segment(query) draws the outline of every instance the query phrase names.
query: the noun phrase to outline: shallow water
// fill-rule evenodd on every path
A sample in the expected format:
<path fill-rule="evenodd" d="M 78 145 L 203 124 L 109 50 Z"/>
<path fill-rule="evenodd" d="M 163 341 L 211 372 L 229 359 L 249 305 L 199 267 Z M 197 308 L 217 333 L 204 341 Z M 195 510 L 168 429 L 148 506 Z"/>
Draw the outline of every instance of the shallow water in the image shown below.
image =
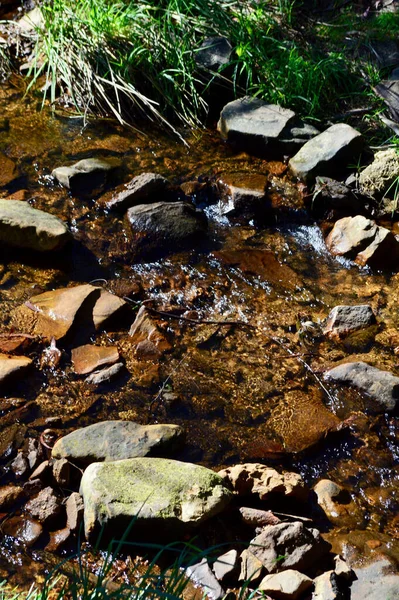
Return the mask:
<path fill-rule="evenodd" d="M 94 281 L 121 296 L 131 296 L 132 311 L 128 318 L 96 339 L 116 343 L 128 368 L 122 378 L 95 391 L 72 373 L 68 350 L 59 370 L 38 370 L 30 379 L 16 383 L 3 398 L 19 397 L 36 401 L 40 413 L 27 419 L 30 435 L 38 435 L 47 416 L 60 416 L 59 434 L 107 418 L 133 419 L 143 423 L 169 422 L 183 424 L 187 430 L 187 446 L 181 458 L 216 468 L 242 461 L 261 461 L 299 470 L 310 484 L 325 476 L 348 487 L 360 508 L 362 520 L 354 518 L 350 529 L 367 531 L 369 539 L 381 538 L 383 550 L 399 559 L 399 533 L 397 519 L 399 496 L 399 432 L 397 416 L 377 415 L 369 401 L 355 392 L 322 384 L 322 370 L 350 355 L 399 375 L 399 361 L 393 349 L 399 346 L 398 309 L 399 276 L 373 272 L 327 255 L 321 228 L 305 214 L 301 192 L 287 177 L 283 165 L 236 153 L 210 131 L 189 138 L 189 148 L 159 132 L 143 138 L 105 120 L 84 126 L 81 119 L 38 111 L 38 101 L 22 97 L 17 85 L 0 89 L 0 104 L 5 121 L 0 129 L 0 152 L 16 163 L 20 176 L 3 190 L 5 196 L 23 189 L 28 203 L 67 220 L 75 238 L 74 246 L 59 256 L 37 257 L 13 250 L 2 249 L 0 268 L 0 332 L 19 331 L 12 312 L 31 296 L 58 287 Z M 219 216 L 218 203 L 205 207 L 210 221 L 209 242 L 191 251 L 181 252 L 153 262 L 137 264 L 131 250 L 129 230 L 125 221 L 103 208 L 112 191 L 82 202 L 54 183 L 51 169 L 91 156 L 118 156 L 124 160 L 123 183 L 145 170 L 159 172 L 176 184 L 199 179 L 215 189 L 232 174 L 268 175 L 273 191 L 274 221 L 262 228 L 231 223 Z M 356 335 L 341 343 L 324 342 L 311 350 L 301 347 L 296 332 L 297 315 L 317 321 L 324 319 L 334 305 L 370 303 L 378 316 L 378 328 L 366 336 Z M 198 320 L 236 320 L 238 326 L 196 325 L 174 319 L 156 319 L 173 348 L 156 363 L 137 360 L 127 333 L 140 301 L 151 299 L 158 310 L 185 309 Z M 341 420 L 352 418 L 347 428 L 326 436 L 317 434 L 322 424 L 333 430 L 325 406 Z M 3 460 L 3 482 L 11 476 Z M 38 367 L 40 355 L 32 353 Z M 192 198 L 204 207 L 203 198 Z M 3 559 L 9 550 L 3 546 Z"/>

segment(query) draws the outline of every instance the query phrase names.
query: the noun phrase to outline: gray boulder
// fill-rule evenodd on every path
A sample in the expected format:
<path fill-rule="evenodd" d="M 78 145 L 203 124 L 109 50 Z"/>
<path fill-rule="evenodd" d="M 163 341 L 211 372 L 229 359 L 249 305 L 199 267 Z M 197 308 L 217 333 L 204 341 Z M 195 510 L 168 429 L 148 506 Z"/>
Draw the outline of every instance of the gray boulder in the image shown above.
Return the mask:
<path fill-rule="evenodd" d="M 111 158 L 104 159 L 102 158 L 89 158 L 78 161 L 75 165 L 69 166 L 62 166 L 53 170 L 52 175 L 60 184 L 70 190 L 73 195 L 84 197 L 93 195 L 97 195 L 102 192 L 109 181 L 121 164 L 119 159 Z"/>
<path fill-rule="evenodd" d="M 354 331 L 368 327 L 376 323 L 376 318 L 370 305 L 359 305 L 351 306 L 339 305 L 332 309 L 327 318 L 323 329 L 323 333 L 331 337 L 342 337 L 347 335 Z"/>
<path fill-rule="evenodd" d="M 182 248 L 194 246 L 196 242 L 205 236 L 207 229 L 207 220 L 205 214 L 189 203 L 179 201 L 170 203 L 162 202 L 134 206 L 128 210 L 127 217 L 132 229 L 133 237 L 133 246 L 137 252 L 147 255 L 169 253 Z"/>
<path fill-rule="evenodd" d="M 170 184 L 167 179 L 158 174 L 152 173 L 144 173 L 135 177 L 125 186 L 125 190 L 115 195 L 106 204 L 107 208 L 123 211 L 135 205 L 154 202 L 154 201 L 165 200 L 165 195 L 168 191 Z"/>
<path fill-rule="evenodd" d="M 313 585 L 312 579 L 303 574 L 298 571 L 292 569 L 288 569 L 280 573 L 267 575 L 263 578 L 258 587 L 258 589 L 266 593 L 279 600 L 296 600 L 301 597 L 303 593 Z"/>
<path fill-rule="evenodd" d="M 292 522 L 266 526 L 261 533 L 252 540 L 248 549 L 263 565 L 268 573 L 274 573 L 290 569 L 294 569 L 304 572 L 314 567 L 315 563 L 321 559 L 329 552 L 331 545 L 320 536 L 320 532 L 316 529 L 306 529 L 302 522 Z"/>
<path fill-rule="evenodd" d="M 176 535 L 190 527 L 197 526 L 222 511 L 231 499 L 231 492 L 224 487 L 222 479 L 214 472 L 201 466 L 162 458 L 150 458 L 146 457 L 92 464 L 85 470 L 81 482 L 80 492 L 84 500 L 85 512 L 84 517 L 86 538 L 94 539 L 101 529 L 105 527 L 104 536 L 120 535 L 134 522 L 133 533 L 137 535 L 144 531 L 146 537 L 156 534 L 158 540 L 163 534 Z"/>
<path fill-rule="evenodd" d="M 232 47 L 228 39 L 222 36 L 213 36 L 205 39 L 195 53 L 195 61 L 198 66 L 213 71 L 218 71 L 220 68 L 229 63 L 232 51 Z"/>
<path fill-rule="evenodd" d="M 315 183 L 311 207 L 316 216 L 324 216 L 332 211 L 333 215 L 341 213 L 341 216 L 346 216 L 342 213 L 353 215 L 360 214 L 364 209 L 364 205 L 349 186 L 343 183 L 327 177 L 316 176 Z"/>
<path fill-rule="evenodd" d="M 183 441 L 184 431 L 179 425 L 142 425 L 129 421 L 104 421 L 74 431 L 58 440 L 52 450 L 52 457 L 56 459 L 65 458 L 79 465 L 86 466 L 94 462 L 111 461 L 154 455 L 162 455 L 172 453 L 180 447 Z"/>
<path fill-rule="evenodd" d="M 213 570 L 217 579 L 220 581 L 227 579 L 233 575 L 236 572 L 238 564 L 238 553 L 236 549 L 231 549 L 218 557 L 213 566 Z"/>
<path fill-rule="evenodd" d="M 295 116 L 294 112 L 276 105 L 268 104 L 258 98 L 245 97 L 228 103 L 222 110 L 218 124 L 218 129 L 224 138 L 251 153 L 268 153 L 276 147 L 276 143 L 290 122 Z"/>
<path fill-rule="evenodd" d="M 373 221 L 361 215 L 353 217 L 346 217 L 336 222 L 332 230 L 326 239 L 326 244 L 331 253 L 337 256 L 343 256 L 353 260 L 361 266 L 368 265 L 371 267 L 384 269 L 389 268 L 395 268 L 399 262 L 399 243 L 393 234 L 387 229 L 378 225 Z"/>
<path fill-rule="evenodd" d="M 8 200 L 0 199 L 0 243 L 9 246 L 43 252 L 57 250 L 61 249 L 72 237 L 71 233 L 66 225 L 62 220 L 55 216 L 46 212 L 32 208 L 27 202 L 15 200 Z"/>
<path fill-rule="evenodd" d="M 394 410 L 397 404 L 399 396 L 399 378 L 387 371 L 383 371 L 368 364 L 363 362 L 355 362 L 351 363 L 345 363 L 338 366 L 325 372 L 324 376 L 325 380 L 348 384 L 357 388 L 363 392 L 374 401 L 376 405 L 380 407 L 381 411 L 390 411 Z"/>
<path fill-rule="evenodd" d="M 391 198 L 397 194 L 397 189 L 395 189 L 395 183 L 399 176 L 399 155 L 396 149 L 392 148 L 384 151 L 377 152 L 372 163 L 362 170 L 359 176 L 359 185 L 362 192 L 371 196 L 375 196 L 380 197 L 385 194 L 391 192 Z"/>
<path fill-rule="evenodd" d="M 381 557 L 369 565 L 354 569 L 356 576 L 356 580 L 352 583 L 351 592 L 351 600 L 397 600 L 399 597 L 399 574 L 396 568 L 386 559 Z"/>
<path fill-rule="evenodd" d="M 304 179 L 312 178 L 317 175 L 329 175 L 335 173 L 341 168 L 346 166 L 349 161 L 353 161 L 359 156 L 364 144 L 361 134 L 353 128 L 346 124 L 340 123 L 331 126 L 326 130 L 305 143 L 299 151 L 289 162 L 289 166 L 293 174 L 298 177 Z"/>

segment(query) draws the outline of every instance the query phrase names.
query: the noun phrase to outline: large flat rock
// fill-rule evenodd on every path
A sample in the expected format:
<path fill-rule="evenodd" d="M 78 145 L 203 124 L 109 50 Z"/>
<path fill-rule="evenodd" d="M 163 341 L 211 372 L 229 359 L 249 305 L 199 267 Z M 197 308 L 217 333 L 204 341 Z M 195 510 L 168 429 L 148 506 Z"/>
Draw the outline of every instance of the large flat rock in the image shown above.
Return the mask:
<path fill-rule="evenodd" d="M 135 519 L 132 534 L 144 529 L 146 537 L 156 534 L 158 538 L 167 532 L 174 535 L 188 527 L 197 526 L 222 511 L 231 499 L 231 492 L 224 487 L 222 480 L 216 473 L 202 466 L 161 458 L 136 458 L 114 462 L 93 463 L 84 472 L 81 483 L 80 492 L 84 498 L 85 512 L 84 517 L 86 538 L 94 540 L 103 526 L 105 536 L 114 536 L 125 532 Z"/>
<path fill-rule="evenodd" d="M 0 199 L 0 243 L 9 246 L 32 250 L 42 252 L 57 250 L 63 247 L 72 236 L 66 224 L 59 218 L 51 214 L 33 208 L 26 202 L 15 200 L 8 200 Z"/>
<path fill-rule="evenodd" d="M 10 379 L 19 375 L 29 367 L 31 366 L 32 362 L 30 358 L 23 356 L 11 356 L 4 354 L 0 354 L 0 385 L 6 381 Z"/>
<path fill-rule="evenodd" d="M 363 139 L 360 133 L 350 126 L 343 123 L 338 123 L 330 127 L 320 134 L 314 137 L 304 144 L 297 154 L 289 161 L 289 166 L 294 175 L 300 178 L 305 179 L 311 178 L 317 175 L 328 175 L 333 174 L 340 168 L 347 165 L 349 161 L 355 162 L 363 147 Z"/>
<path fill-rule="evenodd" d="M 173 453 L 182 443 L 184 435 L 183 429 L 177 425 L 147 425 L 143 426 L 131 421 L 104 421 L 87 427 L 78 429 L 58 440 L 52 449 L 52 456 L 57 459 L 64 458 L 85 466 L 93 462 L 112 461 L 154 455 L 160 456 Z"/>

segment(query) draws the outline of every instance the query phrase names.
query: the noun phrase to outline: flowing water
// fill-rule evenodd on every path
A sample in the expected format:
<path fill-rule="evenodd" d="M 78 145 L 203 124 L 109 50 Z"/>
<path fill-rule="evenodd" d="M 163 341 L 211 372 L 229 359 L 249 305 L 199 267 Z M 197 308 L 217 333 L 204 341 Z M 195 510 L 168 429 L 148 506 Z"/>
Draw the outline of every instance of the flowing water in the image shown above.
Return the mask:
<path fill-rule="evenodd" d="M 399 275 L 374 272 L 329 256 L 324 244 L 323 224 L 317 224 L 305 214 L 303 193 L 288 177 L 283 164 L 235 153 L 213 133 L 205 132 L 189 138 L 189 148 L 159 132 L 143 137 L 105 120 L 84 126 L 81 119 L 40 109 L 39 100 L 23 98 L 19 84 L 0 89 L 0 151 L 16 164 L 20 176 L 4 189 L 4 195 L 18 193 L 34 207 L 56 214 L 68 223 L 76 241 L 61 253 L 39 258 L 13 249 L 2 249 L 0 265 L 0 332 L 24 330 L 13 316 L 15 309 L 32 296 L 51 289 L 92 281 L 121 296 L 130 297 L 131 310 L 124 321 L 98 336 L 95 341 L 116 343 L 127 366 L 124 376 L 96 390 L 73 374 L 67 349 L 60 369 L 39 370 L 39 355 L 33 354 L 38 368 L 30 378 L 16 383 L 2 399 L 3 416 L 8 414 L 14 397 L 36 402 L 35 412 L 21 419 L 31 435 L 40 435 L 46 417 L 58 417 L 58 434 L 104 419 L 129 419 L 144 423 L 180 423 L 187 429 L 187 444 L 180 458 L 215 468 L 245 461 L 259 461 L 300 471 L 310 484 L 325 476 L 345 486 L 353 494 L 357 507 L 347 526 L 328 534 L 338 549 L 349 542 L 362 553 L 370 552 L 368 542 L 399 560 L 399 534 L 397 515 L 399 496 L 399 432 L 397 416 L 379 415 L 368 399 L 351 390 L 324 385 L 322 371 L 347 357 L 365 361 L 399 375 L 398 293 Z M 210 230 L 207 244 L 148 263 L 136 262 L 131 250 L 129 228 L 125 220 L 103 208 L 112 190 L 95 199 L 79 200 L 57 185 L 51 176 L 52 168 L 92 156 L 122 158 L 124 166 L 123 183 L 143 172 L 158 172 L 177 184 L 197 180 L 207 184 L 210 195 L 231 175 L 268 176 L 275 217 L 265 228 L 231 223 L 220 216 L 218 202 L 210 203 L 205 195 L 192 196 L 209 216 Z M 371 304 L 378 318 L 378 327 L 336 343 L 325 341 L 308 349 L 300 345 L 296 331 L 298 313 L 305 319 L 322 320 L 336 304 Z M 178 319 L 154 317 L 171 347 L 159 361 L 138 360 L 127 333 L 140 301 L 153 299 L 155 308 L 200 321 L 230 320 L 238 325 L 198 324 Z M 9 470 L 3 467 L 3 482 L 10 480 Z"/>

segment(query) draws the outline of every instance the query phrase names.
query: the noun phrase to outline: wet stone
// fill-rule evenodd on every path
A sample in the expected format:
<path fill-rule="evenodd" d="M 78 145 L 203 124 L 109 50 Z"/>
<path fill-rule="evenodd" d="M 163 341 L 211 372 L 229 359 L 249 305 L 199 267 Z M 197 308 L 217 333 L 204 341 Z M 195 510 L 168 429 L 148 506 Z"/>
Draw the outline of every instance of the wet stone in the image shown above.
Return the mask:
<path fill-rule="evenodd" d="M 80 494 L 74 491 L 68 498 L 66 502 L 67 526 L 72 532 L 78 531 L 81 524 L 83 522 L 84 506 L 83 500 Z"/>
<path fill-rule="evenodd" d="M 326 334 L 330 337 L 338 337 L 345 336 L 354 331 L 368 327 L 376 323 L 376 318 L 370 305 L 363 305 L 347 306 L 341 305 L 333 308 L 329 314 L 323 329 L 324 334 Z"/>
<path fill-rule="evenodd" d="M 60 459 L 67 459 L 74 463 L 85 466 L 93 462 L 104 461 L 112 461 L 143 456 L 172 454 L 183 444 L 184 430 L 178 425 L 142 425 L 129 421 L 105 421 L 76 430 L 58 440 L 54 446 L 52 453 L 53 458 Z"/>
<path fill-rule="evenodd" d="M 15 475 L 16 478 L 22 478 L 26 476 L 29 471 L 29 463 L 27 459 L 23 453 L 19 452 L 11 464 L 11 469 Z"/>
<path fill-rule="evenodd" d="M 144 173 L 135 177 L 126 185 L 124 190 L 113 197 L 106 205 L 108 209 L 114 209 L 119 211 L 123 211 L 133 206 L 140 204 L 158 201 L 164 201 L 170 187 L 168 180 L 158 174 L 152 173 Z"/>
<path fill-rule="evenodd" d="M 94 372 L 85 379 L 85 382 L 92 385 L 100 385 L 107 382 L 111 380 L 120 374 L 124 369 L 124 364 L 120 362 L 113 365 L 103 369 L 99 371 Z"/>
<path fill-rule="evenodd" d="M 316 495 L 318 503 L 325 513 L 330 521 L 334 524 L 341 527 L 348 527 L 355 530 L 358 526 L 363 525 L 364 517 L 356 504 L 352 499 L 348 491 L 342 486 L 328 479 L 322 479 L 312 488 Z"/>
<path fill-rule="evenodd" d="M 64 222 L 54 215 L 33 208 L 26 202 L 0 199 L 0 241 L 3 245 L 41 252 L 47 252 L 61 249 L 72 237 L 71 233 Z"/>
<path fill-rule="evenodd" d="M 8 509 L 19 502 L 25 497 L 25 493 L 22 487 L 12 485 L 8 485 L 0 488 L 0 512 Z"/>
<path fill-rule="evenodd" d="M 206 558 L 203 558 L 200 563 L 189 566 L 186 570 L 187 576 L 198 586 L 199 586 L 205 595 L 212 600 L 221 600 L 225 595 L 225 593 L 212 571 Z"/>
<path fill-rule="evenodd" d="M 150 342 L 160 354 L 171 349 L 171 346 L 161 331 L 160 331 L 154 318 L 153 319 L 144 305 L 140 307 L 140 308 L 133 323 L 130 328 L 129 334 L 132 338 L 132 343 L 137 344 L 136 351 L 138 358 L 140 354 L 149 350 L 151 354 L 154 354 L 152 347 L 148 347 L 148 343 L 143 349 L 142 345 L 139 349 L 139 344 L 145 342 L 145 343 Z"/>
<path fill-rule="evenodd" d="M 266 575 L 259 584 L 258 589 L 266 593 L 279 600 L 296 600 L 302 596 L 304 592 L 310 588 L 313 584 L 312 579 L 303 574 L 298 571 L 291 569 L 287 569 L 281 573 Z"/>
<path fill-rule="evenodd" d="M 3 459 L 11 457 L 13 453 L 21 447 L 24 441 L 27 428 L 20 424 L 14 424 L 0 431 L 0 457 Z"/>
<path fill-rule="evenodd" d="M 36 519 L 44 525 L 50 525 L 56 522 L 62 511 L 62 505 L 61 501 L 54 493 L 53 489 L 49 487 L 42 489 L 36 497 L 31 499 L 26 505 L 26 509 L 32 517 Z"/>
<path fill-rule="evenodd" d="M 82 375 L 87 374 L 103 366 L 112 364 L 118 362 L 119 358 L 119 352 L 116 347 L 104 346 L 96 346 L 89 344 L 72 349 L 72 361 L 75 373 Z"/>
<path fill-rule="evenodd" d="M 26 516 L 16 516 L 5 520 L 2 524 L 2 531 L 4 535 L 10 536 L 20 541 L 24 546 L 29 547 L 33 546 L 40 537 L 43 531 L 42 525 L 37 521 Z"/>
<path fill-rule="evenodd" d="M 121 164 L 118 159 L 110 159 L 91 158 L 84 159 L 71 166 L 61 166 L 53 170 L 52 175 L 59 183 L 71 191 L 72 195 L 85 197 L 93 195 L 97 195 L 102 192 L 110 181 Z"/>
<path fill-rule="evenodd" d="M 71 537 L 71 530 L 67 527 L 56 531 L 50 532 L 50 542 L 46 545 L 45 549 L 47 552 L 60 553 Z"/>
<path fill-rule="evenodd" d="M 243 221 L 247 222 L 253 219 L 265 219 L 271 212 L 270 202 L 266 199 L 266 188 L 268 181 L 266 177 L 262 175 L 245 173 L 241 174 L 237 174 L 229 174 L 222 177 L 222 180 L 225 186 L 225 190 L 222 195 L 219 205 L 220 214 L 228 217 L 229 219 Z"/>
<path fill-rule="evenodd" d="M 21 376 L 23 372 L 27 370 L 32 364 L 32 360 L 30 358 L 23 356 L 12 356 L 5 354 L 0 354 L 0 385 L 9 380 Z"/>

